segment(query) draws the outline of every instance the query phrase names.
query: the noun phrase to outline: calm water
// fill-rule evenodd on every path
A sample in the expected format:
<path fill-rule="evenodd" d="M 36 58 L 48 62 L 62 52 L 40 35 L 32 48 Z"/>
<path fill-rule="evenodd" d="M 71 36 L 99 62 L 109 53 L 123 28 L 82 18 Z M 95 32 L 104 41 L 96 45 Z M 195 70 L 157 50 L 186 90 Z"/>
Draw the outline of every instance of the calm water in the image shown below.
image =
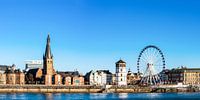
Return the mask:
<path fill-rule="evenodd" d="M 200 93 L 175 93 L 159 94 L 155 93 L 149 94 L 128 94 L 124 93 L 120 94 L 69 94 L 61 93 L 49 94 L 31 93 L 18 93 L 8 94 L 4 93 L 6 94 L 0 94 L 0 99 L 3 100 L 38 100 L 75 100 L 79 99 L 83 100 L 94 99 L 106 99 L 110 100 L 114 99 L 127 100 L 131 99 L 132 100 L 175 100 L 173 99 L 179 100 L 181 99 L 200 100 Z"/>

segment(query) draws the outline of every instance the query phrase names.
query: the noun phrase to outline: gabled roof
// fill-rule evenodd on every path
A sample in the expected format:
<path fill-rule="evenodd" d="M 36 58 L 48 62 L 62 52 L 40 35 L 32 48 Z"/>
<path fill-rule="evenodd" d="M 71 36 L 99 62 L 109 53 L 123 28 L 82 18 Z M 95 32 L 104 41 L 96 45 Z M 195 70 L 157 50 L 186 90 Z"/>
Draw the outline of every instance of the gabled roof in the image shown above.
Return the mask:
<path fill-rule="evenodd" d="M 97 70 L 98 73 L 102 73 L 101 72 L 108 74 L 113 74 L 108 70 Z"/>
<path fill-rule="evenodd" d="M 15 65 L 13 64 L 12 66 L 4 65 L 0 65 L 0 70 L 3 71 L 14 69 L 15 69 Z"/>
<path fill-rule="evenodd" d="M 36 75 L 38 71 L 38 70 L 42 70 L 39 68 L 35 68 L 37 69 L 31 69 L 26 73 L 28 74 L 32 74 L 35 78 L 36 76 Z"/>
<path fill-rule="evenodd" d="M 116 64 L 125 63 L 126 63 L 126 62 L 120 59 L 117 63 L 116 61 Z"/>
<path fill-rule="evenodd" d="M 63 77 L 64 77 L 71 76 L 69 77 L 78 76 L 83 76 L 77 71 L 68 71 L 64 72 L 56 72 L 59 74 Z"/>

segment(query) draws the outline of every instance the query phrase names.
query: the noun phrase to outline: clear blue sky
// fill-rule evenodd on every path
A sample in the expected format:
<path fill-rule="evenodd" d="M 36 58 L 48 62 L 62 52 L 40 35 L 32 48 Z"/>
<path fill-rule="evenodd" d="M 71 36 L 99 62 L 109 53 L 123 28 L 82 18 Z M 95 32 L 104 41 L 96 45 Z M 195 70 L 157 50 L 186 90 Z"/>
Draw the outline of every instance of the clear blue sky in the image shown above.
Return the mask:
<path fill-rule="evenodd" d="M 156 45 L 164 52 L 166 58 L 167 68 L 177 67 L 183 65 L 190 67 L 200 67 L 200 2 L 197 0 L 120 0 L 31 0 L 0 0 L 0 47 L 1 45 L 0 54 L 0 64 L 5 64 L 9 65 L 15 63 L 19 68 L 24 69 L 24 60 L 37 59 L 42 59 L 45 48 L 47 34 L 50 33 L 51 37 L 51 44 L 55 62 L 54 64 L 56 70 L 72 70 L 77 69 L 84 73 L 89 71 L 92 69 L 108 69 L 114 72 L 115 68 L 115 62 L 121 58 L 127 62 L 127 67 L 132 69 L 134 72 L 136 69 L 136 61 L 141 49 L 147 45 L 151 44 Z"/>

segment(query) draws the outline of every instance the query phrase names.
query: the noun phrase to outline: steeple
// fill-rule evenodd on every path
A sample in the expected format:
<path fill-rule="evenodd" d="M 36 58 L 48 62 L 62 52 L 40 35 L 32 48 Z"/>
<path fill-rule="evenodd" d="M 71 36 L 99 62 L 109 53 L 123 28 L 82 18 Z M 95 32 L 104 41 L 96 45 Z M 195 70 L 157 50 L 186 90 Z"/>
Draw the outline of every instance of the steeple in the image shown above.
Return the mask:
<path fill-rule="evenodd" d="M 50 35 L 48 34 L 46 48 L 44 58 L 48 59 L 52 59 L 53 57 L 51 53 L 50 40 Z"/>
<path fill-rule="evenodd" d="M 48 33 L 46 48 L 45 53 L 43 57 L 43 70 L 44 68 L 43 74 L 46 75 L 53 75 L 54 74 L 53 61 L 53 57 L 51 52 L 50 41 L 50 36 Z"/>

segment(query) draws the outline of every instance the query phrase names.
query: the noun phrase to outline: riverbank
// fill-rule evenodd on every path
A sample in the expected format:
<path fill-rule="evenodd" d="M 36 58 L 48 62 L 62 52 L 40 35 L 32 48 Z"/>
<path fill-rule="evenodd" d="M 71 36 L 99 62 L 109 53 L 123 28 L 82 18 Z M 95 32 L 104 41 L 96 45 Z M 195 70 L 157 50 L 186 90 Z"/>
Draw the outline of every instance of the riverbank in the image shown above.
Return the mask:
<path fill-rule="evenodd" d="M 103 88 L 100 86 L 54 86 L 36 85 L 0 85 L 0 93 L 158 93 L 175 92 L 200 92 L 190 88 L 186 88 L 182 89 L 178 88 L 167 88 L 169 89 L 157 88 L 146 87 L 130 86 L 123 87 L 111 86 L 112 87 L 105 89 L 107 88 Z"/>

